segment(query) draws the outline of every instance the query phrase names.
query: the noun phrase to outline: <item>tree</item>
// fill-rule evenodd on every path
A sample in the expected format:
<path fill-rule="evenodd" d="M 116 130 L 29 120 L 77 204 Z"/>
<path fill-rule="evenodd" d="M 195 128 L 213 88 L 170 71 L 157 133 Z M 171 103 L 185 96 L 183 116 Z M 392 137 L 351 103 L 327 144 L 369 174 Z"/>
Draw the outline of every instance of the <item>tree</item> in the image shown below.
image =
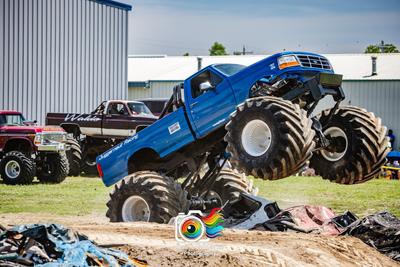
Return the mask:
<path fill-rule="evenodd" d="M 365 53 L 380 53 L 380 50 L 378 46 L 374 45 L 370 45 L 366 48 Z"/>
<path fill-rule="evenodd" d="M 191 55 L 187 52 L 186 52 L 182 55 L 185 56 L 189 56 Z"/>
<path fill-rule="evenodd" d="M 385 46 L 384 51 L 386 53 L 399 53 L 399 51 L 395 45 L 391 44 L 386 44 L 386 48 Z"/>
<path fill-rule="evenodd" d="M 399 51 L 394 44 L 385 44 L 384 41 L 380 41 L 382 42 L 378 45 L 370 45 L 366 48 L 365 53 L 399 53 Z"/>
<path fill-rule="evenodd" d="M 210 56 L 217 56 L 224 55 L 228 55 L 226 51 L 225 46 L 220 43 L 216 42 L 214 42 L 214 43 L 209 50 Z"/>

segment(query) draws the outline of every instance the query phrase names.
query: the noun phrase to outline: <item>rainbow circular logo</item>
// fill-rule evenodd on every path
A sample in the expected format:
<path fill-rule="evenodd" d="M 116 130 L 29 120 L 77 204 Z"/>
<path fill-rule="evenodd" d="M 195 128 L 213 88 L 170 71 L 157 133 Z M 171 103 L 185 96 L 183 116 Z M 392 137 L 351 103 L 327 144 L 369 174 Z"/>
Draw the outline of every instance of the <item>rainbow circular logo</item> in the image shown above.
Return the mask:
<path fill-rule="evenodd" d="M 205 227 L 203 223 L 200 218 L 191 215 L 184 218 L 180 223 L 178 227 L 178 230 L 180 235 L 184 240 L 189 241 L 196 241 L 200 239 L 204 235 L 205 231 Z"/>

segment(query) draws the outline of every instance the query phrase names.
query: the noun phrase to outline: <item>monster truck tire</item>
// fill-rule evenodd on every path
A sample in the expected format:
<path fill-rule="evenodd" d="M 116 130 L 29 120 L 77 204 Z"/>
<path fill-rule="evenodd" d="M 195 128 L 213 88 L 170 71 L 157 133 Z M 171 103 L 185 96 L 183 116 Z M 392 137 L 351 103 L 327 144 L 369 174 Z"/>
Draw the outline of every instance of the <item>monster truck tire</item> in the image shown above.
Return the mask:
<path fill-rule="evenodd" d="M 85 158 L 84 158 L 82 162 L 82 172 L 87 175 L 94 175 L 98 176 L 97 167 L 95 161 L 95 159 Z"/>
<path fill-rule="evenodd" d="M 69 167 L 68 160 L 65 154 L 54 153 L 46 156 L 46 162 L 43 162 L 40 171 L 38 171 L 37 176 L 40 182 L 47 183 L 60 183 L 65 180 L 69 172 Z"/>
<path fill-rule="evenodd" d="M 69 166 L 69 176 L 79 176 L 81 172 L 82 157 L 82 153 L 80 143 L 75 139 L 71 137 L 67 137 L 67 144 L 68 144 L 70 148 L 66 151 L 66 155 L 68 160 Z"/>
<path fill-rule="evenodd" d="M 27 156 L 21 152 L 17 151 L 12 151 L 5 154 L 5 156 L 1 159 L 0 166 L 0 174 L 5 184 L 15 185 L 16 184 L 29 184 L 33 181 L 36 171 L 36 166 L 34 160 Z"/>
<path fill-rule="evenodd" d="M 171 218 L 176 216 L 180 212 L 186 212 L 189 207 L 189 201 L 187 198 L 187 192 L 182 189 L 179 183 L 168 177 L 152 171 L 139 171 L 128 176 L 115 185 L 114 189 L 110 194 L 110 199 L 107 204 L 108 209 L 106 216 L 113 222 L 136 221 L 145 221 L 161 223 L 168 223 Z"/>
<path fill-rule="evenodd" d="M 342 138 L 341 150 L 335 151 L 320 150 L 314 153 L 310 161 L 310 167 L 314 168 L 317 174 L 321 175 L 325 179 L 342 184 L 355 184 L 364 182 L 377 176 L 380 171 L 380 167 L 386 162 L 386 156 L 389 151 L 386 135 L 386 127 L 382 125 L 381 119 L 376 117 L 373 113 L 361 108 L 352 106 L 341 107 L 335 112 L 330 120 L 328 115 L 331 110 L 325 110 L 318 116 L 323 128 L 323 131 L 327 137 L 332 136 Z"/>
<path fill-rule="evenodd" d="M 254 187 L 252 180 L 249 180 L 244 173 L 240 173 L 235 170 L 225 168 L 221 171 L 219 175 L 210 189 L 207 196 L 205 196 L 206 192 L 204 192 L 202 196 L 207 199 L 213 198 L 214 197 L 218 199 L 218 205 L 219 207 L 223 205 L 228 201 L 233 204 L 237 200 L 238 200 L 241 193 L 247 193 L 257 195 L 258 189 Z"/>
<path fill-rule="evenodd" d="M 314 140 L 315 132 L 311 128 L 312 122 L 307 116 L 306 112 L 297 105 L 277 97 L 260 97 L 247 100 L 246 102 L 238 106 L 236 111 L 231 116 L 231 120 L 226 126 L 227 133 L 224 140 L 228 143 L 226 151 L 231 155 L 230 161 L 234 168 L 259 178 L 273 180 L 283 178 L 297 173 L 310 157 L 315 146 Z"/>

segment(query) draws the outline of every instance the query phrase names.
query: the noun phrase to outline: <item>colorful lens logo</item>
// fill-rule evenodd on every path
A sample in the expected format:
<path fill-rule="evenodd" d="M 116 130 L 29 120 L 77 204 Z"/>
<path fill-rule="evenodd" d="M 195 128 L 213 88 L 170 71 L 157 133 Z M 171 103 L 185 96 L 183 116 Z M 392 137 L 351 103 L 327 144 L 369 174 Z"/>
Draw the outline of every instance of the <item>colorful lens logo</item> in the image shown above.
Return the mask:
<path fill-rule="evenodd" d="M 221 232 L 224 228 L 220 224 L 224 221 L 221 212 L 221 208 L 214 208 L 207 216 L 203 216 L 202 211 L 191 211 L 187 214 L 180 214 L 176 217 L 175 224 L 175 236 L 178 241 L 207 241 L 211 238 L 214 238 L 222 235 Z M 205 238 L 201 239 L 203 238 L 205 234 Z"/>
<path fill-rule="evenodd" d="M 187 241 L 196 241 L 200 239 L 204 234 L 204 232 L 205 228 L 203 223 L 198 217 L 194 216 L 187 216 L 181 223 L 179 229 L 179 231 L 183 239 Z"/>

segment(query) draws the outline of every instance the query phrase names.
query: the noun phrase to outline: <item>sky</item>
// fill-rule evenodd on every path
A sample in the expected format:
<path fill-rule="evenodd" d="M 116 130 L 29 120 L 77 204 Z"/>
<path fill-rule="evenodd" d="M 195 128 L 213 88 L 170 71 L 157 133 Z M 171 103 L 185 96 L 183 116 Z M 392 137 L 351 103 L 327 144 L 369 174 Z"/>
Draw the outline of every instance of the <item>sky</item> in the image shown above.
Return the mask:
<path fill-rule="evenodd" d="M 208 55 L 208 50 L 215 41 L 222 43 L 230 54 L 236 51 L 241 51 L 243 46 L 255 54 L 269 54 L 285 50 L 300 51 L 307 51 L 319 53 L 362 53 L 367 45 L 376 44 L 383 40 L 388 43 L 393 43 L 400 49 L 400 0 L 263 0 L 231 0 L 227 1 L 215 0 L 121 0 L 133 6 L 129 16 L 129 35 L 128 54 L 147 54 L 182 55 L 187 52 L 191 55 Z"/>

